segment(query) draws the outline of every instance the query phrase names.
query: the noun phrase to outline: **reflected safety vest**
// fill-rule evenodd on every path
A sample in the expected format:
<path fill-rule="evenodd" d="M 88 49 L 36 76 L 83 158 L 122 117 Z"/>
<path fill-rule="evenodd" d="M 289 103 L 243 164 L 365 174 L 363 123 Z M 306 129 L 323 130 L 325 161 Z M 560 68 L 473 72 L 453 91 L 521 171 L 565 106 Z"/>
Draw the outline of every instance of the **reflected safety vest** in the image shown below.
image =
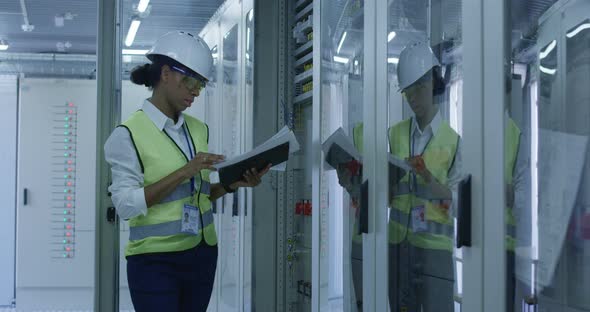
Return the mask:
<path fill-rule="evenodd" d="M 423 178 L 416 174 L 414 179 L 410 173 L 406 174 L 397 184 L 393 192 L 395 194 L 392 200 L 389 224 L 389 244 L 398 244 L 406 240 L 411 244 L 420 248 L 452 251 L 454 232 L 453 220 L 450 214 L 451 198 L 438 198 L 430 193 Z M 438 130 L 429 141 L 422 155 L 426 166 L 436 180 L 443 185 L 447 185 L 448 174 L 453 165 L 458 147 L 459 135 L 443 120 Z M 389 135 L 391 153 L 403 159 L 410 157 L 412 119 L 407 119 L 390 128 Z M 418 232 L 412 230 L 411 210 L 415 207 L 423 207 L 425 228 Z"/>
<path fill-rule="evenodd" d="M 126 256 L 148 253 L 171 252 L 187 250 L 196 246 L 204 239 L 207 244 L 213 246 L 217 244 L 217 240 L 209 197 L 210 193 L 209 170 L 202 170 L 195 180 L 199 182 L 196 186 L 195 194 L 191 195 L 190 180 L 184 181 L 170 194 L 158 203 L 147 210 L 147 215 L 140 215 L 129 219 L 130 231 L 129 243 L 126 248 Z M 187 164 L 188 156 L 183 153 L 180 148 L 165 131 L 161 131 L 142 110 L 138 110 L 126 121 L 121 126 L 128 129 L 140 162 L 144 176 L 144 188 L 157 182 Z M 208 151 L 208 128 L 206 124 L 183 113 L 187 133 L 197 153 Z M 186 203 L 199 207 L 200 213 L 199 235 L 190 235 L 181 233 L 181 220 L 183 208 Z"/>
<path fill-rule="evenodd" d="M 513 120 L 509 118 L 506 125 L 504 142 L 505 142 L 504 150 L 505 154 L 505 170 L 504 175 L 506 184 L 510 186 L 513 182 L 513 176 L 515 169 L 520 141 L 521 131 Z M 516 243 L 515 239 L 516 235 L 516 221 L 513 210 L 513 207 L 506 207 L 505 212 L 506 232 L 505 239 L 506 249 L 514 252 Z"/>

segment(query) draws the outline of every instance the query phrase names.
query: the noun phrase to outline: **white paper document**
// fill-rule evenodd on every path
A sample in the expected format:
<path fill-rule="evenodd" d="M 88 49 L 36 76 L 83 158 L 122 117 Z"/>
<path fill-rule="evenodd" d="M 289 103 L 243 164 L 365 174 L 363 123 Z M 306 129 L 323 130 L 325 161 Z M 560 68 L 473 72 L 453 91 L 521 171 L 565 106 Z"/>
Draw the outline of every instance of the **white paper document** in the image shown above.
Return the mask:
<path fill-rule="evenodd" d="M 278 132 L 272 137 L 260 145 L 250 151 L 225 161 L 217 164 L 213 166 L 218 170 L 240 162 L 276 147 L 288 142 L 289 144 L 289 155 L 296 152 L 301 148 L 293 132 L 286 126 Z M 273 164 L 271 170 L 275 170 L 284 171 L 286 168 L 286 162 L 279 164 Z"/>
<path fill-rule="evenodd" d="M 538 282 L 541 286 L 548 286 L 551 282 L 562 250 L 570 219 L 576 200 L 586 155 L 588 137 L 541 129 L 539 133 L 538 166 L 539 177 L 538 182 L 538 213 L 539 243 Z"/>

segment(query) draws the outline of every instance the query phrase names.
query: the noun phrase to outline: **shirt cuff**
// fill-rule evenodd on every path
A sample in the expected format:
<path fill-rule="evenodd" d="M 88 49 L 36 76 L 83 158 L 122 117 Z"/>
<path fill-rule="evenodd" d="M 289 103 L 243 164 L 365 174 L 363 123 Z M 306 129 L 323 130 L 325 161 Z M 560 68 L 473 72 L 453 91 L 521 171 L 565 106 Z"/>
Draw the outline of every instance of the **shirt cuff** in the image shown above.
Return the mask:
<path fill-rule="evenodd" d="M 140 211 L 145 217 L 147 214 L 147 205 L 145 197 L 145 192 L 143 187 L 138 189 L 133 190 L 133 193 L 131 194 L 132 200 L 133 198 L 132 202 L 136 204 L 134 205 L 139 213 Z"/>

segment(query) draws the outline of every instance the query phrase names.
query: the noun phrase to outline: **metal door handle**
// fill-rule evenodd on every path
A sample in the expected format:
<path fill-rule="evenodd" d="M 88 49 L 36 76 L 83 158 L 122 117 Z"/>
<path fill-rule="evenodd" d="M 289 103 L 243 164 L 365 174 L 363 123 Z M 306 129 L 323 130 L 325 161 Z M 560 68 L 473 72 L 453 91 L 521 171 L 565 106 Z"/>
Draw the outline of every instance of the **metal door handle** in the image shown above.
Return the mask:
<path fill-rule="evenodd" d="M 116 222 L 117 222 L 118 217 L 117 214 L 115 207 L 108 207 L 107 210 L 106 218 L 109 223 L 113 224 Z"/>
<path fill-rule="evenodd" d="M 232 212 L 232 216 L 238 216 L 239 214 L 238 196 L 238 194 L 236 191 L 234 194 L 233 192 L 233 197 Z"/>
<path fill-rule="evenodd" d="M 368 192 L 369 188 L 368 181 L 366 181 L 361 184 L 360 206 L 359 217 L 359 225 L 358 234 L 365 233 L 369 233 L 369 228 L 368 224 L 369 216 L 368 217 L 369 211 L 369 207 Z"/>
<path fill-rule="evenodd" d="M 467 175 L 459 184 L 458 189 L 458 201 L 457 206 L 458 210 L 457 231 L 457 235 L 456 240 L 457 248 L 460 248 L 464 246 L 469 247 L 472 245 L 472 237 L 471 233 L 472 221 L 471 188 L 471 175 Z"/>

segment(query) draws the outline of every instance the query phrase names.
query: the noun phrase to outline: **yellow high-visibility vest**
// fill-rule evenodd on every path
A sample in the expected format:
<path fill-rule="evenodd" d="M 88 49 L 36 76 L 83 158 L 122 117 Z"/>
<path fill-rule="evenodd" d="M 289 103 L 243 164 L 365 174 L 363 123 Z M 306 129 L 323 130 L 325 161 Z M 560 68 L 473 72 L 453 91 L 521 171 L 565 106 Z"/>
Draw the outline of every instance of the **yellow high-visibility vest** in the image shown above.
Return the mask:
<path fill-rule="evenodd" d="M 504 161 L 505 170 L 504 175 L 506 184 L 510 186 L 513 182 L 513 179 L 517 158 L 520 142 L 521 131 L 513 120 L 510 117 L 507 122 L 504 136 L 505 136 L 504 142 L 505 162 Z M 510 251 L 514 251 L 515 247 L 516 225 L 516 221 L 513 210 L 513 207 L 506 207 L 505 212 L 506 232 L 505 239 L 506 249 Z"/>
<path fill-rule="evenodd" d="M 454 232 L 453 220 L 450 214 L 450 198 L 438 198 L 429 192 L 425 181 L 417 174 L 414 184 L 409 172 L 398 183 L 392 200 L 389 224 L 389 244 L 398 244 L 406 240 L 411 244 L 420 248 L 452 251 Z M 438 130 L 433 136 L 422 154 L 426 166 L 436 180 L 446 186 L 448 179 L 448 174 L 454 162 L 459 142 L 459 135 L 451 128 L 449 124 L 443 121 Z M 407 119 L 390 128 L 389 133 L 390 146 L 392 154 L 404 159 L 410 157 L 412 119 Z M 423 205 L 426 228 L 423 232 L 413 232 L 411 228 L 411 208 Z"/>
<path fill-rule="evenodd" d="M 209 197 L 211 188 L 208 170 L 202 170 L 199 176 L 195 177 L 199 183 L 196 188 L 196 195 L 191 195 L 190 180 L 185 181 L 159 203 L 149 208 L 147 214 L 134 217 L 129 220 L 130 230 L 130 239 L 126 249 L 126 256 L 148 253 L 169 252 L 186 250 L 196 246 L 204 239 L 207 244 L 213 246 L 217 244 L 217 240 Z M 189 160 L 173 140 L 163 131 L 159 129 L 155 125 L 143 111 L 139 110 L 121 125 L 129 130 L 135 148 L 144 174 L 144 188 L 157 182 L 187 164 Z M 208 152 L 208 128 L 206 124 L 190 116 L 183 114 L 187 133 L 191 140 L 196 152 Z M 190 235 L 181 233 L 180 229 L 183 207 L 187 203 L 199 207 L 201 220 L 199 235 Z"/>

